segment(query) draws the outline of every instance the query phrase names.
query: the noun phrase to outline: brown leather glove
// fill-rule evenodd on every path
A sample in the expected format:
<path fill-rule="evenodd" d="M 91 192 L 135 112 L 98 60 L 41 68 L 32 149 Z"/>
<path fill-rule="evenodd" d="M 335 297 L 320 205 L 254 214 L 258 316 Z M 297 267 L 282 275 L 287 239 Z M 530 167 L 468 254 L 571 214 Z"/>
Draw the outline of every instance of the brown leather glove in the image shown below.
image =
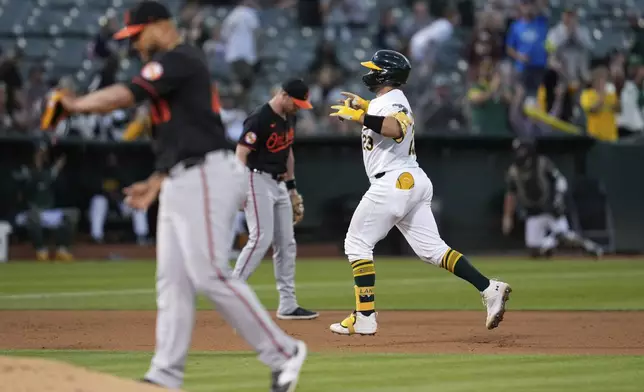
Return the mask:
<path fill-rule="evenodd" d="M 63 90 L 55 90 L 45 99 L 45 106 L 41 118 L 41 130 L 52 130 L 63 120 L 69 116 L 69 114 L 62 104 L 61 100 L 65 93 Z"/>
<path fill-rule="evenodd" d="M 303 219 L 304 215 L 304 210 L 303 199 L 301 195 L 297 191 L 293 191 L 290 195 L 291 202 L 293 211 L 293 225 L 297 224 Z"/>

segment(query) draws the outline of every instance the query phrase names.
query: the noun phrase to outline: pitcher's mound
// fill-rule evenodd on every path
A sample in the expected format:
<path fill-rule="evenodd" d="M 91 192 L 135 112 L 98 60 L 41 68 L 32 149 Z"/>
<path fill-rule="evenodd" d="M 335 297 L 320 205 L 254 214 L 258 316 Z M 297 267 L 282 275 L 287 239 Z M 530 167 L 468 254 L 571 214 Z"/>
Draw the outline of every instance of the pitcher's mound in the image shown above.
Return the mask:
<path fill-rule="evenodd" d="M 117 377 L 92 371 L 86 369 L 55 361 L 0 356 L 0 392 L 38 392 L 42 391 L 57 392 L 156 392 L 163 391 L 163 389 L 131 380 L 121 379 Z"/>

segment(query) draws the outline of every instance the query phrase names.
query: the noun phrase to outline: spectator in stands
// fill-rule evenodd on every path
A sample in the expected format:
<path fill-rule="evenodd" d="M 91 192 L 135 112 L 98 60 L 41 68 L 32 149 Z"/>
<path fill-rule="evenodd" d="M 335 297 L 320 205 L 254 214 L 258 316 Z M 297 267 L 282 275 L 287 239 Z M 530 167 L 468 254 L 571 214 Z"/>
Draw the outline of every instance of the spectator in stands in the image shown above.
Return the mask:
<path fill-rule="evenodd" d="M 501 74 L 496 70 L 494 60 L 490 57 L 486 57 L 482 61 L 478 71 L 479 76 L 478 80 L 472 86 L 468 92 L 467 98 L 471 108 L 471 123 L 473 131 L 476 133 L 488 135 L 510 135 L 507 119 L 508 109 L 508 104 L 511 98 L 508 92 L 503 90 Z"/>
<path fill-rule="evenodd" d="M 574 9 L 567 9 L 563 12 L 561 22 L 549 30 L 547 38 L 547 48 L 563 65 L 565 75 L 572 87 L 576 90 L 582 85 L 589 81 L 590 77 L 590 54 L 594 45 L 589 31 L 587 27 L 579 25 L 577 14 Z"/>
<path fill-rule="evenodd" d="M 392 8 L 387 8 L 382 11 L 378 31 L 374 40 L 376 47 L 380 49 L 389 49 L 399 51 L 403 50 L 403 41 L 401 33 L 394 16 Z"/>
<path fill-rule="evenodd" d="M 119 67 L 119 56 L 115 53 L 113 53 L 105 58 L 101 69 L 94 77 L 88 87 L 89 92 L 109 86 L 116 83 L 117 74 Z M 87 120 L 93 124 L 93 136 L 100 140 L 111 140 L 113 139 L 111 134 L 116 120 L 122 118 L 125 112 L 119 109 L 113 112 L 102 115 L 95 114 L 84 116 Z"/>
<path fill-rule="evenodd" d="M 627 19 L 631 28 L 633 35 L 633 43 L 630 50 L 631 55 L 640 57 L 644 55 L 644 19 L 640 15 L 640 10 L 634 10 L 627 15 Z"/>
<path fill-rule="evenodd" d="M 44 78 L 44 71 L 43 67 L 39 65 L 36 65 L 29 69 L 25 95 L 26 107 L 32 108 L 35 106 L 40 106 L 41 100 L 48 93 L 49 88 Z"/>
<path fill-rule="evenodd" d="M 305 1 L 297 1 L 298 18 L 300 26 L 305 27 L 320 28 L 323 24 L 323 13 L 322 6 L 320 0 L 309 0 Z"/>
<path fill-rule="evenodd" d="M 484 11 L 493 13 L 501 15 L 505 21 L 514 19 L 517 15 L 517 11 L 516 0 L 487 0 L 485 3 Z"/>
<path fill-rule="evenodd" d="M 453 35 L 454 27 L 460 23 L 460 15 L 457 9 L 452 7 L 447 6 L 442 13 L 441 17 L 430 24 L 413 35 L 410 42 L 409 52 L 412 62 L 416 61 L 426 63 L 431 63 L 440 47 L 446 41 Z"/>
<path fill-rule="evenodd" d="M 4 83 L 0 82 L 0 134 L 4 134 L 11 131 L 11 123 L 12 125 L 11 117 L 7 114 L 6 109 L 5 99 L 6 95 L 6 87 Z"/>
<path fill-rule="evenodd" d="M 91 236 L 96 243 L 102 243 L 104 240 L 104 228 L 108 213 L 111 209 L 117 211 L 124 217 L 131 217 L 134 231 L 139 245 L 146 245 L 149 232 L 146 210 L 134 210 L 124 202 L 123 188 L 132 183 L 124 174 L 128 172 L 119 167 L 117 156 L 113 153 L 108 153 L 106 164 L 100 175 L 100 185 L 96 191 L 90 202 L 89 213 L 89 218 L 91 230 Z"/>
<path fill-rule="evenodd" d="M 222 72 L 222 68 L 226 65 L 226 46 L 221 36 L 221 26 L 217 25 L 212 28 L 211 30 L 209 39 L 205 41 L 202 47 L 207 59 L 211 73 L 215 76 L 223 76 L 223 74 L 227 74 L 227 68 L 226 72 Z"/>
<path fill-rule="evenodd" d="M 199 8 L 198 11 L 194 17 L 190 21 L 188 26 L 180 31 L 185 42 L 198 47 L 202 47 L 204 43 L 208 38 L 208 35 L 203 25 L 205 15 Z"/>
<path fill-rule="evenodd" d="M 561 120 L 556 117 L 556 113 L 560 113 L 566 91 L 565 83 L 557 84 L 554 93 L 554 102 L 550 112 L 545 112 L 533 96 L 528 96 L 525 89 L 520 85 L 518 85 L 515 92 L 512 97 L 509 114 L 509 121 L 514 134 L 520 137 L 534 138 L 562 131 L 574 134 L 579 134 L 580 130 L 575 126 Z"/>
<path fill-rule="evenodd" d="M 467 49 L 468 69 L 472 78 L 478 79 L 477 71 L 483 59 L 490 58 L 495 65 L 502 59 L 504 52 L 504 36 L 503 38 L 504 26 L 503 14 L 487 11 L 480 14 L 477 25 L 474 30 L 471 41 Z"/>
<path fill-rule="evenodd" d="M 241 96 L 245 98 L 246 94 L 253 85 L 254 77 L 258 63 L 257 41 L 260 24 L 258 13 L 259 3 L 255 0 L 241 0 L 238 5 L 230 13 L 223 22 L 222 29 L 222 36 L 225 42 L 226 48 L 225 60 L 233 73 L 237 84 L 237 90 L 241 89 Z"/>
<path fill-rule="evenodd" d="M 367 27 L 368 21 L 368 7 L 367 0 L 321 0 L 321 10 L 324 17 L 325 33 L 326 40 L 335 40 L 338 36 L 343 41 L 347 42 L 352 38 L 351 29 L 361 29 Z"/>
<path fill-rule="evenodd" d="M 26 122 L 24 107 L 24 94 L 23 90 L 24 84 L 21 72 L 21 63 L 23 52 L 17 47 L 3 57 L 0 67 L 0 82 L 3 82 L 5 86 L 5 112 L 11 119 L 12 126 L 18 128 L 25 128 Z"/>
<path fill-rule="evenodd" d="M 642 95 L 641 87 L 644 80 L 644 67 L 638 65 L 632 69 L 632 78 L 625 80 L 619 96 L 619 100 L 621 105 L 621 111 L 617 119 L 618 130 L 620 138 L 636 135 L 641 135 L 644 130 L 644 118 L 641 105 L 643 96 Z M 612 70 L 614 78 L 616 73 L 621 72 L 617 67 Z"/>
<path fill-rule="evenodd" d="M 221 118 L 226 130 L 226 134 L 229 140 L 233 145 L 237 144 L 243 132 L 243 124 L 248 115 L 244 110 L 237 107 L 234 97 L 227 94 L 220 94 L 220 100 L 221 104 L 220 113 Z"/>
<path fill-rule="evenodd" d="M 552 116 L 566 122 L 571 122 L 573 117 L 575 86 L 569 85 L 561 68 L 557 66 L 549 68 L 546 72 L 537 93 L 537 106 L 543 113 L 547 113 Z"/>
<path fill-rule="evenodd" d="M 603 141 L 615 141 L 618 137 L 616 115 L 620 110 L 620 104 L 615 89 L 614 85 L 608 83 L 609 73 L 606 67 L 598 67 L 592 71 L 591 75 L 592 81 L 590 88 L 584 90 L 581 95 L 580 100 L 581 106 L 585 113 L 587 121 L 587 131 L 589 135 Z"/>
<path fill-rule="evenodd" d="M 25 90 L 25 105 L 27 120 L 27 127 L 29 130 L 38 128 L 40 115 L 42 110 L 42 101 L 49 89 L 44 79 L 44 70 L 41 66 L 36 65 L 29 70 L 27 83 Z"/>
<path fill-rule="evenodd" d="M 49 252 L 45 243 L 43 229 L 52 229 L 56 231 L 56 241 L 57 247 L 56 258 L 61 261 L 72 261 L 73 257 L 69 251 L 74 233 L 76 223 L 78 219 L 77 213 L 56 207 L 54 185 L 65 164 L 65 156 L 60 157 L 52 166 L 48 165 L 49 150 L 46 145 L 40 144 L 35 153 L 32 167 L 22 166 L 21 170 L 14 174 L 14 179 L 20 183 L 22 190 L 18 196 L 26 210 L 16 215 L 15 220 L 17 226 L 26 228 L 36 251 L 37 261 L 49 261 Z"/>
<path fill-rule="evenodd" d="M 329 66 L 324 66 L 317 74 L 315 83 L 311 85 L 310 94 L 310 99 L 313 105 L 313 112 L 320 117 L 325 117 L 328 113 L 328 108 L 339 100 L 340 100 L 344 97 L 339 93 L 342 91 L 339 87 L 341 80 L 341 75 L 336 68 Z"/>
<path fill-rule="evenodd" d="M 112 36 L 119 28 L 119 23 L 116 17 L 110 17 L 100 19 L 100 29 L 94 40 L 90 46 L 90 52 L 93 56 L 104 59 L 116 53 L 118 49 L 118 45 L 116 41 L 113 40 Z"/>
<path fill-rule="evenodd" d="M 200 12 L 200 5 L 196 2 L 192 2 L 188 1 L 184 3 L 179 14 L 177 25 L 180 31 L 182 36 L 187 36 L 187 31 L 191 28 L 193 20 L 195 19 Z"/>
<path fill-rule="evenodd" d="M 313 81 L 317 80 L 319 72 L 324 68 L 330 67 L 340 73 L 344 73 L 348 72 L 343 66 L 339 60 L 336 47 L 332 41 L 322 40 L 317 47 L 313 59 L 308 68 L 309 74 L 309 78 Z"/>
<path fill-rule="evenodd" d="M 514 60 L 515 69 L 521 82 L 529 95 L 535 94 L 546 70 L 548 55 L 546 49 L 546 41 L 548 30 L 548 20 L 543 14 L 543 10 L 537 7 L 534 0 L 520 0 L 520 11 L 521 15 L 520 19 L 514 21 L 510 27 L 506 40 L 506 47 L 508 55 Z"/>
<path fill-rule="evenodd" d="M 101 70 L 95 75 L 87 89 L 91 92 L 111 85 L 116 83 L 116 78 L 119 67 L 119 56 L 113 53 L 105 57 Z"/>
<path fill-rule="evenodd" d="M 405 40 L 409 41 L 413 35 L 430 24 L 432 20 L 431 19 L 428 8 L 427 0 L 416 0 L 412 6 L 412 14 L 406 19 L 402 25 L 402 33 Z"/>

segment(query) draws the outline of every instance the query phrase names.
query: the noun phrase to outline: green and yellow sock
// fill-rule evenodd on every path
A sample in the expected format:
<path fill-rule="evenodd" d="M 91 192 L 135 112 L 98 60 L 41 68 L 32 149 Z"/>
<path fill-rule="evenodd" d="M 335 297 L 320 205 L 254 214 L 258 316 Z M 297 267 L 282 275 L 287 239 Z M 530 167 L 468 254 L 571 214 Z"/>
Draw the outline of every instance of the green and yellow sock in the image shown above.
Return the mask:
<path fill-rule="evenodd" d="M 469 261 L 466 257 L 459 252 L 449 248 L 442 257 L 440 266 L 457 276 L 467 281 L 477 288 L 481 292 L 485 290 L 489 285 L 489 279 L 480 273 Z"/>
<path fill-rule="evenodd" d="M 373 260 L 368 260 L 362 259 L 351 262 L 355 284 L 354 289 L 356 301 L 356 310 L 366 316 L 371 315 L 375 310 L 375 266 Z"/>

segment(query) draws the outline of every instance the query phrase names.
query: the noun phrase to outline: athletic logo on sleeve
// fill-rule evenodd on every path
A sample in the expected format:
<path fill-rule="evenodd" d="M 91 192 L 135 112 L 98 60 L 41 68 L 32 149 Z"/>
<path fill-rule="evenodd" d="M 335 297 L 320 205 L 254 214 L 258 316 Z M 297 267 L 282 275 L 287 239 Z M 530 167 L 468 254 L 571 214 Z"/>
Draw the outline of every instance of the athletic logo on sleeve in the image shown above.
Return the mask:
<path fill-rule="evenodd" d="M 401 112 L 406 113 L 404 114 L 409 114 L 409 112 L 407 108 L 403 105 L 402 104 L 394 103 L 392 106 L 397 109 Z"/>
<path fill-rule="evenodd" d="M 157 62 L 150 62 L 144 66 L 141 72 L 142 77 L 147 80 L 151 81 L 155 81 L 159 79 L 163 74 L 163 68 L 161 64 Z"/>
<path fill-rule="evenodd" d="M 245 135 L 245 139 L 244 139 L 246 143 L 251 145 L 255 143 L 257 139 L 257 137 L 255 133 L 253 132 L 249 132 Z"/>

